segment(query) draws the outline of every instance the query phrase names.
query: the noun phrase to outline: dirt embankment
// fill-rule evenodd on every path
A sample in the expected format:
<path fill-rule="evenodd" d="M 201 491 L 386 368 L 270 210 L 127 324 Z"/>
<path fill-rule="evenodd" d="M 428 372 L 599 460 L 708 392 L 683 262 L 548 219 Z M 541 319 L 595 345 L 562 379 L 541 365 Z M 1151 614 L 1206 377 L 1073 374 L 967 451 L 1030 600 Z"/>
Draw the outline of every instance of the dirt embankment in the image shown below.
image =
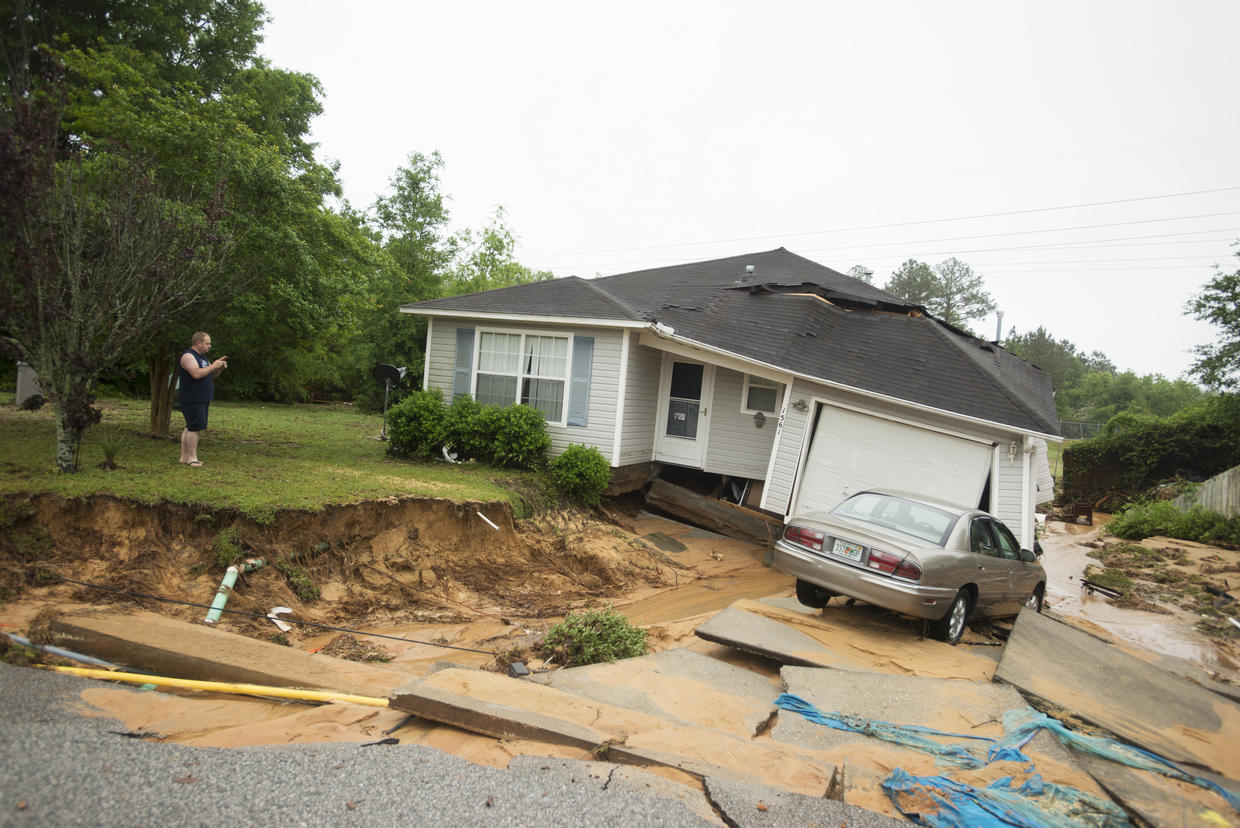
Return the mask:
<path fill-rule="evenodd" d="M 235 513 L 174 504 L 145 506 L 103 496 L 80 500 L 43 496 L 0 499 L 0 601 L 28 603 L 131 603 L 188 620 L 202 619 L 206 610 L 111 591 L 135 592 L 198 604 L 209 604 L 230 559 L 263 558 L 267 565 L 241 576 L 227 609 L 263 614 L 278 606 L 292 607 L 295 618 L 342 626 L 448 623 L 489 616 L 511 620 L 549 617 L 632 590 L 672 583 L 675 576 L 657 554 L 628 534 L 584 515 L 565 513 L 515 524 L 507 504 L 407 499 L 328 507 L 318 512 L 284 512 L 270 525 L 259 525 Z M 227 613 L 220 626 L 255 636 L 271 637 L 271 622 Z M 105 588 L 86 587 L 61 580 L 67 578 Z"/>

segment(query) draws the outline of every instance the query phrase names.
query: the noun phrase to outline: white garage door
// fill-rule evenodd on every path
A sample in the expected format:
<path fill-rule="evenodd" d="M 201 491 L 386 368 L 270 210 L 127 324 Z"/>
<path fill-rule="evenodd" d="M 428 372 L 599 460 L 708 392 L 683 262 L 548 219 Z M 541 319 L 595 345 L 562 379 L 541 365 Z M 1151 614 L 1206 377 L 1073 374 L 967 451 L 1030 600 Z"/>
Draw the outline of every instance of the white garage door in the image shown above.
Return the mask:
<path fill-rule="evenodd" d="M 804 466 L 793 512 L 830 509 L 851 494 L 869 489 L 885 489 L 920 494 L 967 508 L 977 508 L 990 470 L 993 450 L 990 443 L 974 441 L 820 403 L 820 413 Z"/>

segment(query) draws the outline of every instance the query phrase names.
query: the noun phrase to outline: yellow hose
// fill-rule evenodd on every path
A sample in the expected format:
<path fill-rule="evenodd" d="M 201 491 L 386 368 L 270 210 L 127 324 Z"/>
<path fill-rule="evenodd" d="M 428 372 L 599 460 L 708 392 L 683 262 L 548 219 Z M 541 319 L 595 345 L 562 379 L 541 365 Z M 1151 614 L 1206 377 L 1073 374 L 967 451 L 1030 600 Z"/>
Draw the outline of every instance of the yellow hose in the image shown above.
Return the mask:
<path fill-rule="evenodd" d="M 145 675 L 96 669 L 59 666 L 52 666 L 54 671 L 83 677 L 206 691 L 292 699 L 315 702 L 342 702 L 375 707 L 388 707 L 388 699 L 327 691 L 316 691 L 250 684 L 204 681 Z"/>

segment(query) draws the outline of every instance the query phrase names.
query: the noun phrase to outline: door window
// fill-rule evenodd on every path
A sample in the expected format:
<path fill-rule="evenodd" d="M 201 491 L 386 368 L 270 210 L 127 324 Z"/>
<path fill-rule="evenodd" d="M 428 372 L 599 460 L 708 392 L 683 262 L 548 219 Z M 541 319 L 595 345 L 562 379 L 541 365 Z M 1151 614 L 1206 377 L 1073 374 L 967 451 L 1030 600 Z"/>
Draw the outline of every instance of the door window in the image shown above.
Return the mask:
<path fill-rule="evenodd" d="M 666 429 L 666 435 L 693 439 L 697 437 L 704 366 L 700 364 L 673 362 Z"/>

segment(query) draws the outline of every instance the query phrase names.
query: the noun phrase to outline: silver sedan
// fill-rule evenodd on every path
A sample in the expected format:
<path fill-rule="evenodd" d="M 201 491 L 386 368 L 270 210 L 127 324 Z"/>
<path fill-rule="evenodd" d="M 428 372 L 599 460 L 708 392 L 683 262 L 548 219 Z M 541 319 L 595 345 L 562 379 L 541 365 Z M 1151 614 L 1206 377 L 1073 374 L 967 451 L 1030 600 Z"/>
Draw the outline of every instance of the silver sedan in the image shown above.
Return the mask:
<path fill-rule="evenodd" d="M 1047 576 L 1031 551 L 1022 549 L 1012 533 L 1000 520 L 986 513 L 883 492 L 864 492 L 851 496 L 830 511 L 794 515 L 775 545 L 774 565 L 796 579 L 797 599 L 806 606 L 821 608 L 835 595 L 844 595 L 897 612 L 929 620 L 932 636 L 951 643 L 958 642 L 970 617 L 1015 615 L 1024 605 L 1041 610 Z"/>

